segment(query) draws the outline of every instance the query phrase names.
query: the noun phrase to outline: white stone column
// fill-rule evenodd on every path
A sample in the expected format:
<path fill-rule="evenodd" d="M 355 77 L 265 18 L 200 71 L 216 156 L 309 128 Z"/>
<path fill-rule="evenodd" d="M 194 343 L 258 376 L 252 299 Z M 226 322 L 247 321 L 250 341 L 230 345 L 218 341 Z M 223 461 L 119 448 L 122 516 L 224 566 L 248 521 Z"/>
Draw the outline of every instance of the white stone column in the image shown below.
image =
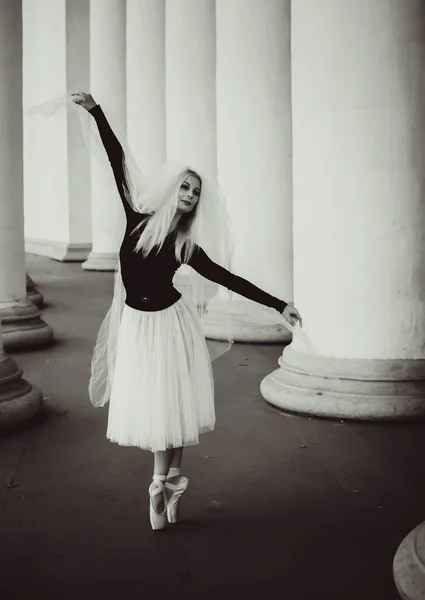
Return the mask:
<path fill-rule="evenodd" d="M 135 158 L 143 174 L 148 174 L 154 166 L 166 160 L 165 90 L 165 0 L 127 0 L 127 131 L 129 142 Z"/>
<path fill-rule="evenodd" d="M 423 4 L 418 1 L 399 3 L 382 0 L 367 3 L 326 0 L 319 3 L 297 0 L 292 6 L 292 79 L 294 168 L 293 173 L 294 207 L 294 280 L 295 302 L 304 319 L 304 338 L 296 337 L 279 360 L 280 367 L 262 382 L 261 393 L 272 404 L 297 413 L 341 418 L 395 420 L 420 418 L 425 415 L 425 282 L 424 271 L 425 235 L 424 136 L 425 120 L 424 51 Z"/>
<path fill-rule="evenodd" d="M 166 36 L 165 40 L 166 72 L 166 139 L 167 159 L 188 164 L 192 168 L 215 178 L 217 177 L 216 99 L 215 75 L 216 53 L 215 10 L 215 0 L 166 0 Z M 181 266 L 173 281 L 178 288 L 183 288 L 190 267 Z M 211 283 L 211 290 L 215 291 L 216 286 Z"/>
<path fill-rule="evenodd" d="M 166 92 L 167 159 L 185 163 L 216 176 L 217 170 L 216 120 L 215 80 L 215 0 L 166 0 Z"/>
<path fill-rule="evenodd" d="M 90 62 L 91 92 L 96 102 L 101 105 L 107 118 L 118 137 L 126 129 L 126 0 L 90 0 Z M 105 162 L 102 166 L 96 157 L 91 159 L 92 220 L 92 250 L 86 262 L 81 266 L 86 270 L 110 271 L 115 269 L 120 245 L 124 231 L 125 216 L 108 160 L 105 154 Z"/>
<path fill-rule="evenodd" d="M 67 92 L 90 89 L 89 30 L 89 0 L 23 0 L 23 94 L 24 116 L 24 172 L 25 246 L 27 252 L 45 256 L 64 262 L 86 260 L 91 248 L 90 189 L 90 165 L 87 152 L 80 152 L 85 147 L 77 115 L 63 109 L 48 118 L 37 114 L 28 114 L 26 109 Z"/>
<path fill-rule="evenodd" d="M 290 49 L 290 0 L 217 0 L 217 109 L 218 177 L 227 198 L 235 236 L 235 251 L 232 271 L 273 295 L 288 302 L 292 301 L 292 227 Z M 290 340 L 290 334 L 283 325 L 269 324 L 266 312 L 262 313 L 251 301 L 239 297 L 236 303 L 238 314 L 233 315 L 236 329 L 232 333 L 235 341 L 261 342 L 281 342 Z M 209 304 L 204 326 L 208 337 L 218 339 L 223 335 L 223 314 L 228 310 L 227 291 L 221 289 L 218 296 Z M 251 328 L 255 313 L 257 320 L 257 327 Z"/>
<path fill-rule="evenodd" d="M 1 183 L 0 196 L 0 319 L 2 323 L 4 344 L 7 350 L 27 349 L 43 346 L 51 341 L 54 331 L 40 319 L 41 314 L 37 307 L 26 297 L 26 284 L 24 236 L 23 191 L 22 104 L 22 7 L 21 0 L 14 2 L 0 2 L 0 132 L 0 179 Z"/>

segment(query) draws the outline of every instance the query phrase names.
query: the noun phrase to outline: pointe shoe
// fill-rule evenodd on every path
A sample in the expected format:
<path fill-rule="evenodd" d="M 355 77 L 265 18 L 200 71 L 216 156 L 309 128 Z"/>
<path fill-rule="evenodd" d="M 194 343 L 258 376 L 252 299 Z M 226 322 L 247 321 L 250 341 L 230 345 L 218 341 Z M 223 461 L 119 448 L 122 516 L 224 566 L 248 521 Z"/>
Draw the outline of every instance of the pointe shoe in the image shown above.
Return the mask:
<path fill-rule="evenodd" d="M 166 509 L 168 522 L 171 524 L 177 523 L 178 517 L 179 502 L 182 495 L 189 485 L 189 479 L 183 476 L 180 476 L 176 484 L 167 482 L 165 484 L 166 491 L 167 507 Z"/>
<path fill-rule="evenodd" d="M 166 524 L 167 518 L 167 504 L 165 496 L 165 487 L 166 475 L 158 475 L 154 474 L 152 483 L 149 488 L 150 502 L 150 519 L 151 525 L 153 530 L 159 530 L 164 528 Z M 152 497 L 159 494 L 163 494 L 164 502 L 164 510 L 160 513 L 156 511 L 153 505 L 152 501 Z"/>

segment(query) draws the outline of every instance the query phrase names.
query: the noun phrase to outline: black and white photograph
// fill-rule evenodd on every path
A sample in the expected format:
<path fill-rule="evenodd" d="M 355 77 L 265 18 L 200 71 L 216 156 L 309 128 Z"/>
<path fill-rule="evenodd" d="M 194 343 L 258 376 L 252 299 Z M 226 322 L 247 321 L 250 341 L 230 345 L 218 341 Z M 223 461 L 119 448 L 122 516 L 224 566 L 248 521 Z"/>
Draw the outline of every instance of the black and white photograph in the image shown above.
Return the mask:
<path fill-rule="evenodd" d="M 136 598 L 201 600 L 276 597 L 292 600 L 419 600 L 425 598 L 425 183 L 425 4 L 423 0 L 0 0 L 0 600 L 132 600 Z"/>

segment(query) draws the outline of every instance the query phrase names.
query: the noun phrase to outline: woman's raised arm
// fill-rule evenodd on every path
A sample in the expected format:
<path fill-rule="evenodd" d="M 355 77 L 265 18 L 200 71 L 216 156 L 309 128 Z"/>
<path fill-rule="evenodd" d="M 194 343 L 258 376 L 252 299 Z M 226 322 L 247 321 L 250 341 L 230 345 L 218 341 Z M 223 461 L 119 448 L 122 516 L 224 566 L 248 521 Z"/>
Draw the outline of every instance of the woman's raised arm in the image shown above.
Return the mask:
<path fill-rule="evenodd" d="M 109 124 L 100 105 L 96 103 L 91 95 L 83 92 L 80 92 L 76 94 L 72 94 L 72 100 L 87 110 L 92 115 L 96 122 L 100 136 L 109 160 L 120 196 L 125 210 L 127 214 L 134 212 L 130 206 L 127 199 L 129 191 L 124 169 L 125 157 L 123 149 L 120 143 Z"/>

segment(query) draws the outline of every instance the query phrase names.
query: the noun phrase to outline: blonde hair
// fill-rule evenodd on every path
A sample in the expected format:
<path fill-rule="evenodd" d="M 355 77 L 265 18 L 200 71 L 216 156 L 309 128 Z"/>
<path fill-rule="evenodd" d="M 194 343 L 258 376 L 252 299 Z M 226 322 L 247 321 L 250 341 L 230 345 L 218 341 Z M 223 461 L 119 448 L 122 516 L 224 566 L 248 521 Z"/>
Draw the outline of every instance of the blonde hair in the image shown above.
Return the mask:
<path fill-rule="evenodd" d="M 201 182 L 201 195 L 194 209 L 189 213 L 183 215 L 178 222 L 175 232 L 175 255 L 179 263 L 187 263 L 195 248 L 194 233 L 199 214 L 199 206 L 202 194 L 202 178 L 198 173 L 186 166 L 183 171 L 171 182 L 165 182 L 165 186 L 160 183 L 154 186 L 155 194 L 161 190 L 164 194 L 163 200 L 158 209 L 151 214 L 145 215 L 131 233 L 135 233 L 146 223 L 145 227 L 139 236 L 134 249 L 135 253 L 141 252 L 144 257 L 148 256 L 156 247 L 156 254 L 159 253 L 168 235 L 168 231 L 177 209 L 179 189 L 189 175 L 195 176 Z M 149 188 L 146 193 L 149 197 Z"/>

